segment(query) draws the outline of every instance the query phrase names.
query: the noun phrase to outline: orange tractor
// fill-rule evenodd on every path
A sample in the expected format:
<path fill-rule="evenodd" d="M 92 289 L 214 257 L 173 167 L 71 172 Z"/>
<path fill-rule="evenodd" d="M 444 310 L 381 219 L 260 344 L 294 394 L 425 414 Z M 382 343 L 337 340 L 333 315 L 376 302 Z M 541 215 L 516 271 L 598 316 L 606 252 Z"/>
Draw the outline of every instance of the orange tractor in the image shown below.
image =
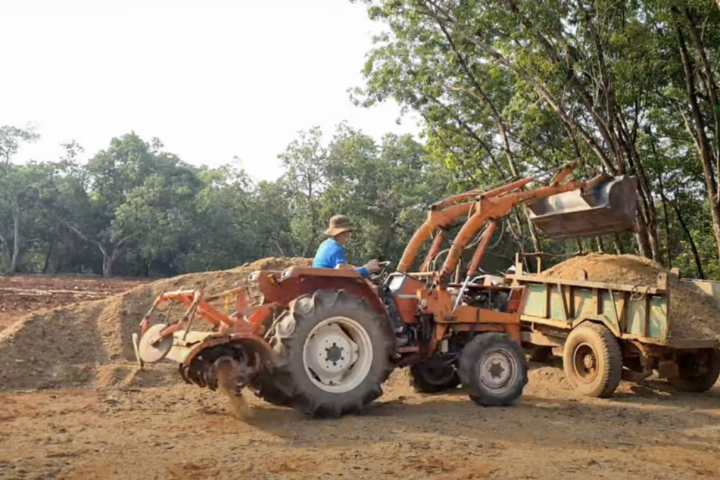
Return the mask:
<path fill-rule="evenodd" d="M 262 294 L 252 302 L 241 288 L 209 296 L 199 289 L 162 293 L 141 323 L 141 337 L 133 336 L 139 364 L 156 363 L 167 357 L 179 363 L 179 372 L 187 382 L 215 390 L 219 388 L 238 396 L 245 386 L 270 403 L 294 408 L 312 416 L 333 417 L 359 411 L 382 394 L 382 385 L 395 368 L 409 366 L 414 387 L 422 392 L 434 392 L 463 385 L 473 401 L 484 406 L 508 405 L 520 397 L 527 382 L 527 366 L 520 342 L 519 312 L 525 299 L 524 288 L 479 281 L 477 274 L 481 259 L 497 225 L 516 205 L 528 205 L 533 222 L 552 236 L 597 236 L 633 227 L 636 205 L 635 178 L 600 176 L 586 182 L 567 179 L 573 168 L 559 170 L 547 185 L 532 189 L 526 188 L 536 180 L 528 177 L 489 191 L 472 190 L 430 205 L 427 221 L 415 232 L 394 272 L 384 262 L 381 274 L 368 281 L 351 269 L 290 268 L 283 271 L 258 271 L 251 274 L 249 283 Z M 157 306 L 169 301 L 180 302 L 187 310 L 178 320 L 150 325 Z M 228 316 L 210 305 L 212 301 L 233 296 L 235 312 Z M 433 240 L 418 272 L 408 272 L 425 241 Z M 458 264 L 465 249 L 477 245 L 460 283 Z M 445 232 L 465 220 L 449 247 L 441 252 Z M 195 315 L 205 320 L 212 328 L 190 331 Z M 436 261 L 445 254 L 443 265 L 436 269 Z"/>

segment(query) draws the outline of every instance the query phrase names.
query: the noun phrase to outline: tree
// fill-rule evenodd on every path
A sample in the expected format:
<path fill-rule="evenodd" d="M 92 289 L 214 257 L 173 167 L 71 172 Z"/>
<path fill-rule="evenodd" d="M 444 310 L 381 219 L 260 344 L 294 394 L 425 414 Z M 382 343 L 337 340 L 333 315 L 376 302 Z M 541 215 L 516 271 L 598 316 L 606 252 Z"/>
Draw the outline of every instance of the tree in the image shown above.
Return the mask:
<path fill-rule="evenodd" d="M 322 133 L 319 127 L 314 127 L 309 130 L 299 132 L 299 139 L 293 140 L 279 157 L 285 170 L 282 180 L 287 190 L 290 194 L 290 228 L 293 236 L 300 241 L 299 248 L 294 251 L 296 255 L 304 257 L 310 254 L 311 247 L 319 237 L 323 229 L 323 220 L 320 215 L 320 198 L 325 185 L 324 172 L 327 153 L 322 144 Z"/>
<path fill-rule="evenodd" d="M 23 215 L 27 204 L 33 201 L 39 189 L 39 182 L 43 180 L 41 170 L 37 165 L 32 165 L 29 169 L 18 166 L 12 163 L 22 144 L 36 141 L 40 137 L 32 128 L 24 129 L 11 126 L 2 126 L 0 130 L 0 239 L 2 245 L 2 256 L 5 269 L 8 273 L 14 273 L 18 271 L 20 259 L 22 238 L 22 225 Z"/>
<path fill-rule="evenodd" d="M 639 179 L 639 212 L 635 237 L 640 253 L 662 262 L 663 256 L 658 234 L 658 177 L 648 174 L 649 158 L 641 152 L 646 135 L 661 136 L 657 141 L 667 141 L 665 126 L 676 124 L 674 116 L 685 120 L 684 142 L 692 137 L 702 163 L 709 165 L 717 137 L 715 113 L 712 107 L 717 73 L 709 68 L 707 52 L 718 49 L 719 13 L 700 1 L 615 3 L 604 1 L 566 0 L 549 3 L 504 1 L 444 2 L 429 0 L 377 1 L 366 1 L 370 18 L 386 23 L 389 31 L 379 36 L 365 66 L 365 87 L 354 91 L 356 101 L 367 106 L 391 97 L 421 114 L 426 123 L 429 142 L 449 153 L 452 166 L 469 178 L 506 178 L 554 168 L 570 160 L 579 161 L 581 174 L 594 174 L 602 170 L 612 174 L 633 174 Z M 693 109 L 692 102 L 677 95 L 691 83 L 674 73 L 685 71 L 696 84 L 699 94 L 686 96 L 707 102 L 706 108 Z M 686 39 L 690 69 L 683 68 L 678 27 Z M 697 19 L 702 17 L 706 30 L 699 34 Z M 622 238 L 613 238 L 617 250 L 622 250 Z M 708 186 L 708 195 L 713 196 L 712 186 Z"/>

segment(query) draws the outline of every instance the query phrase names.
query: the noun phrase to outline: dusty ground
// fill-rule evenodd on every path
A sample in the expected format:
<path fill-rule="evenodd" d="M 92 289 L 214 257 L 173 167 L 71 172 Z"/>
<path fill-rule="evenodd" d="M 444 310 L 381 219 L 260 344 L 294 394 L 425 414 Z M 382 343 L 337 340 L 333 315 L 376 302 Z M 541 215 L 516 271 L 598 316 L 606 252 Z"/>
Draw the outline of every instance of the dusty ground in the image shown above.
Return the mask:
<path fill-rule="evenodd" d="M 376 478 L 491 479 L 699 479 L 720 478 L 720 386 L 705 395 L 678 393 L 658 381 L 639 386 L 623 384 L 615 399 L 608 401 L 584 399 L 570 392 L 558 367 L 533 365 L 530 382 L 521 401 L 515 407 L 498 409 L 481 408 L 470 402 L 462 392 L 431 396 L 414 394 L 408 387 L 402 371 L 388 382 L 385 396 L 364 415 L 329 421 L 310 420 L 288 409 L 270 407 L 248 394 L 250 418 L 242 421 L 232 416 L 227 400 L 217 393 L 177 383 L 174 368 L 164 365 L 139 373 L 132 364 L 102 367 L 94 388 L 0 394 L 0 479 L 292 479 L 371 479 Z M 116 384 L 119 378 L 121 387 L 106 388 L 102 385 Z"/>

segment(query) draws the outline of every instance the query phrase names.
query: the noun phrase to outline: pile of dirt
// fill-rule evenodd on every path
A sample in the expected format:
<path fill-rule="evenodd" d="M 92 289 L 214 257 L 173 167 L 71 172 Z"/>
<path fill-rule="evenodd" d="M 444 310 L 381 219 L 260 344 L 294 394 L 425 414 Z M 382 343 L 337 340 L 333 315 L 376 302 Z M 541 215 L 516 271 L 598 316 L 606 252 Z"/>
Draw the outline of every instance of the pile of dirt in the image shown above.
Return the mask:
<path fill-rule="evenodd" d="M 311 260 L 302 258 L 266 258 L 231 270 L 190 274 L 170 278 L 139 286 L 113 297 L 34 312 L 0 332 L 0 391 L 79 386 L 92 382 L 98 370 L 97 366 L 136 361 L 132 344 L 132 332 L 139 332 L 139 324 L 157 296 L 164 291 L 195 288 L 204 284 L 204 291 L 214 293 L 247 285 L 247 278 L 253 272 L 259 270 L 281 270 L 292 266 L 303 267 L 310 266 Z"/>
<path fill-rule="evenodd" d="M 102 279 L 85 276 L 64 275 L 53 276 L 25 274 L 0 277 L 0 331 L 21 318 L 36 310 L 54 308 L 84 301 L 102 299 L 128 290 L 138 285 L 147 283 L 147 279 Z"/>
<path fill-rule="evenodd" d="M 662 272 L 668 273 L 660 264 L 646 258 L 630 255 L 613 255 L 598 253 L 593 253 L 583 256 L 574 257 L 541 273 L 542 277 L 576 280 L 583 278 L 583 271 L 587 273 L 588 281 L 616 283 L 638 286 L 640 291 L 645 287 L 657 286 L 658 274 Z M 671 333 L 673 339 L 720 338 L 720 311 L 716 308 L 713 300 L 708 296 L 679 281 L 675 278 L 669 276 Z"/>

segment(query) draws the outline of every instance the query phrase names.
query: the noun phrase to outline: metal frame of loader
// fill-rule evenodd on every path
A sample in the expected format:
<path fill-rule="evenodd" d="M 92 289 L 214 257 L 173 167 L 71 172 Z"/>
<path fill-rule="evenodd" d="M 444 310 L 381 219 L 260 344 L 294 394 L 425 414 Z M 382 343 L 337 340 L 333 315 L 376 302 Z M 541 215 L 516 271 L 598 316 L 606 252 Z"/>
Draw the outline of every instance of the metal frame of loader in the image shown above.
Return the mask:
<path fill-rule="evenodd" d="M 587 272 L 581 272 L 582 279 L 548 278 L 530 274 L 517 274 L 508 276 L 514 286 L 527 288 L 527 300 L 521 311 L 522 339 L 525 346 L 531 350 L 531 359 L 545 361 L 556 347 L 563 350 L 563 367 L 567 379 L 576 391 L 588 396 L 604 398 L 612 396 L 621 379 L 637 382 L 647 378 L 657 371 L 658 378 L 664 378 L 681 391 L 704 392 L 715 384 L 720 374 L 719 340 L 706 338 L 672 339 L 672 306 L 670 302 L 668 274 L 659 273 L 656 285 L 638 285 L 587 281 Z M 539 274 L 542 269 L 542 253 L 516 255 L 516 272 L 522 272 L 521 256 L 537 257 Z M 669 275 L 680 281 L 679 269 L 671 269 Z"/>

